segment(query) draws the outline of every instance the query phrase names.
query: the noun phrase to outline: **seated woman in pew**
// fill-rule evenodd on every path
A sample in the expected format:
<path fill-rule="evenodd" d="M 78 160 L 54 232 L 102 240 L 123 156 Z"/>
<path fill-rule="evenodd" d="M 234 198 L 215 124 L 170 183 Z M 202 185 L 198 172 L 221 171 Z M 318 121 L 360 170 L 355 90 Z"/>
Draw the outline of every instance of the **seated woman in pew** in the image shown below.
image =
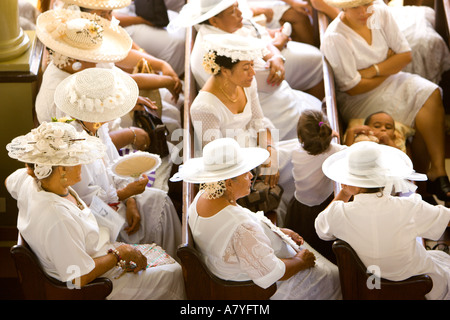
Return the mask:
<path fill-rule="evenodd" d="M 327 177 L 341 184 L 342 188 L 328 207 L 318 215 L 315 224 L 318 237 L 329 242 L 339 238 L 351 246 L 366 267 L 373 266 L 377 268 L 379 277 L 393 281 L 401 281 L 420 274 L 429 274 L 433 283 L 432 290 L 426 295 L 426 299 L 450 299 L 450 255 L 440 250 L 426 250 L 423 244 L 417 241 L 417 237 L 436 240 L 440 238 L 450 222 L 450 209 L 440 205 L 434 206 L 422 200 L 419 194 L 413 194 L 408 197 L 391 196 L 392 191 L 406 193 L 415 191 L 416 186 L 407 180 L 426 179 L 425 175 L 415 173 L 411 161 L 405 153 L 396 148 L 368 141 L 363 141 L 354 144 L 346 149 L 332 155 L 324 162 L 323 169 Z M 348 202 L 352 196 L 354 201 Z"/>
<path fill-rule="evenodd" d="M 420 171 L 426 172 L 428 177 L 427 188 L 429 193 L 434 194 L 442 201 L 450 200 L 450 183 L 445 168 L 445 150 L 444 111 L 440 88 L 435 84 L 419 76 L 401 71 L 411 60 L 411 49 L 386 6 L 375 6 L 371 0 L 350 1 L 346 0 L 328 0 L 328 4 L 344 9 L 337 18 L 330 24 L 325 33 L 321 47 L 334 72 L 337 88 L 337 99 L 340 113 L 346 122 L 353 118 L 364 118 L 378 110 L 380 105 L 397 121 L 414 128 L 416 133 L 412 142 L 412 153 L 414 157 L 429 157 L 430 168 L 416 168 Z"/>
<path fill-rule="evenodd" d="M 252 175 L 249 171 L 267 160 L 270 153 L 259 147 L 241 148 L 235 140 L 230 138 L 219 138 L 206 145 L 203 151 L 203 157 L 189 159 L 172 178 L 190 183 L 202 183 L 201 189 L 191 204 L 188 211 L 189 226 L 194 240 L 207 266 L 215 275 L 224 280 L 239 281 L 253 280 L 260 287 L 267 288 L 276 282 L 278 290 L 270 299 L 341 299 L 341 294 L 337 267 L 318 254 L 293 231 L 276 227 L 262 214 L 255 213 L 237 204 L 238 199 L 247 195 L 250 190 Z"/>
<path fill-rule="evenodd" d="M 447 44 L 435 29 L 435 13 L 433 9 L 427 6 L 389 6 L 382 0 L 375 0 L 374 4 L 387 8 L 393 16 L 400 30 L 407 40 L 412 52 L 412 61 L 402 69 L 403 71 L 417 74 L 437 84 L 441 81 L 443 74 L 450 69 L 450 52 Z M 333 20 L 339 15 L 340 9 L 330 5 L 324 0 L 311 0 L 312 6 L 317 10 L 322 12 Z"/>
<path fill-rule="evenodd" d="M 257 73 L 259 98 L 265 116 L 272 121 L 276 128 L 280 130 L 280 139 L 289 139 L 296 138 L 296 122 L 301 111 L 306 108 L 314 108 L 321 109 L 321 100 L 324 95 L 322 61 L 322 57 L 318 49 L 306 44 L 292 43 L 292 49 L 289 41 L 288 48 L 281 51 L 272 44 L 273 39 L 251 20 L 246 26 L 237 2 L 231 0 L 221 1 L 196 0 L 187 4 L 180 13 L 179 18 L 171 22 L 169 26 L 178 27 L 199 27 L 191 54 L 190 65 L 198 87 L 202 87 L 210 76 L 204 69 L 202 65 L 202 59 L 206 52 L 202 45 L 204 37 L 209 34 L 219 35 L 224 34 L 231 34 L 243 36 L 249 38 L 262 38 L 270 52 L 262 58 L 255 62 Z M 313 87 L 322 93 L 315 94 L 309 91 Z M 309 46 L 305 49 L 296 49 L 297 45 Z M 286 64 L 283 63 L 284 58 L 281 54 L 286 56 Z"/>
<path fill-rule="evenodd" d="M 207 50 L 203 60 L 203 67 L 211 75 L 192 103 L 190 111 L 195 137 L 197 155 L 201 153 L 203 147 L 209 142 L 216 138 L 227 137 L 236 139 L 241 146 L 259 146 L 267 149 L 271 155 L 272 168 L 262 168 L 261 173 L 266 181 L 272 185 L 280 184 L 284 191 L 278 217 L 278 223 L 283 223 L 285 208 L 293 193 L 293 183 L 290 160 L 292 151 L 297 142 L 296 139 L 284 140 L 279 139 L 278 131 L 264 115 L 259 102 L 255 80 L 254 61 L 260 58 L 265 54 L 266 50 L 263 42 L 256 39 L 250 39 L 231 34 L 205 36 L 203 44 Z M 287 116 L 280 112 L 279 117 Z"/>
<path fill-rule="evenodd" d="M 134 107 L 138 93 L 138 89 L 134 80 L 120 70 L 97 68 L 89 68 L 71 75 L 61 82 L 55 90 L 55 103 L 61 111 L 75 120 L 70 122 L 77 130 L 99 138 L 106 145 L 107 151 L 104 157 L 84 166 L 81 171 L 81 180 L 72 186 L 87 205 L 91 206 L 97 198 L 117 211 L 126 221 L 120 230 L 117 238 L 126 243 L 156 243 L 171 255 L 176 257 L 176 250 L 181 241 L 181 223 L 172 201 L 167 193 L 159 188 L 147 187 L 148 177 L 144 175 L 135 180 L 131 177 L 127 178 L 113 174 L 112 169 L 113 164 L 121 158 L 108 133 L 108 128 L 105 124 L 128 113 Z"/>
<path fill-rule="evenodd" d="M 36 98 L 36 111 L 38 122 L 50 121 L 52 117 L 63 117 L 57 111 L 53 101 L 54 90 L 60 81 L 71 74 L 84 69 L 97 66 L 106 68 L 117 67 L 127 73 L 137 82 L 140 89 L 145 90 L 158 90 L 162 98 L 162 117 L 169 125 L 170 132 L 181 127 L 181 118 L 179 113 L 180 97 L 182 98 L 182 83 L 169 64 L 135 48 L 132 40 L 123 28 L 110 22 L 111 17 L 107 10 L 86 9 L 71 5 L 70 9 L 64 8 L 50 10 L 42 14 L 37 25 L 37 36 L 49 50 L 51 61 L 45 70 L 41 87 Z M 133 69 L 141 59 L 145 59 L 157 74 L 133 73 Z M 138 102 L 150 108 L 156 108 L 155 104 L 146 97 L 142 96 Z M 67 40 L 70 32 L 81 32 L 85 37 L 73 37 L 72 41 Z M 90 3 L 92 8 L 102 8 L 100 6 Z M 80 18 L 90 20 L 83 25 Z M 90 28 L 91 32 L 85 32 L 85 28 Z M 91 41 L 95 44 L 88 45 Z M 83 11 L 94 11 L 92 13 Z"/>
<path fill-rule="evenodd" d="M 113 289 L 107 299 L 185 299 L 184 285 L 181 266 L 158 246 L 150 245 L 138 246 L 111 241 L 111 229 L 100 227 L 93 213 L 72 187 L 80 180 L 83 166 L 104 156 L 106 149 L 100 139 L 78 131 L 69 124 L 57 122 L 44 123 L 26 135 L 15 138 L 7 147 L 10 157 L 26 163 L 27 169 L 18 169 L 7 178 L 5 183 L 8 191 L 17 200 L 19 211 L 17 228 L 39 259 L 46 273 L 55 278 L 77 288 L 81 287 L 100 276 L 109 278 L 113 284 Z M 151 247 L 162 257 L 159 263 L 151 263 L 155 256 L 152 252 Z"/>
<path fill-rule="evenodd" d="M 89 68 L 102 67 L 111 69 L 125 74 L 136 81 L 140 89 L 154 89 L 153 85 L 162 85 L 155 77 L 166 79 L 166 77 L 149 74 L 130 74 L 117 67 L 113 63 L 134 65 L 142 57 L 139 52 L 131 50 L 132 40 L 120 26 L 113 26 L 110 21 L 93 14 L 76 10 L 58 9 L 47 11 L 40 15 L 37 24 L 37 36 L 49 50 L 51 61 L 45 70 L 40 88 L 36 100 L 36 111 L 39 122 L 45 121 L 49 122 L 53 118 L 61 118 L 69 115 L 63 113 L 56 105 L 54 100 L 56 87 L 71 75 Z M 146 131 L 135 126 L 116 126 L 117 122 L 130 119 L 129 114 L 124 114 L 122 118 L 114 119 L 104 126 L 109 126 L 109 134 L 117 149 L 123 148 L 146 151 L 152 142 Z M 162 158 L 162 164 L 157 170 L 154 186 L 165 191 L 169 190 L 168 180 L 173 164 L 170 155 Z M 142 110 L 143 106 L 153 109 L 158 107 L 147 97 L 139 96 L 134 110 Z M 98 41 L 97 45 L 85 48 L 94 38 Z M 68 40 L 67 33 L 81 35 Z M 166 120 L 165 113 L 167 103 L 163 103 L 163 120 Z M 174 117 L 174 123 L 180 122 Z M 94 31 L 87 33 L 87 29 Z M 174 107 L 178 113 L 179 119 L 179 110 Z"/>

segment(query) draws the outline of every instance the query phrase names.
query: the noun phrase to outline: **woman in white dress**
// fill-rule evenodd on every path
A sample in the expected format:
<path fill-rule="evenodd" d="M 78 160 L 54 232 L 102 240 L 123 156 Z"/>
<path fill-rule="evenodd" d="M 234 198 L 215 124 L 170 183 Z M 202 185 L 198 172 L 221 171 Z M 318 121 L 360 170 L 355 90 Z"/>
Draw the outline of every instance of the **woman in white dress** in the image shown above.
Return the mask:
<path fill-rule="evenodd" d="M 406 197 L 391 196 L 391 191 L 400 192 L 414 191 L 415 185 L 405 179 L 423 179 L 414 170 L 410 159 L 400 149 L 367 141 L 363 141 L 354 144 L 345 150 L 334 154 L 324 162 L 323 169 L 327 177 L 342 184 L 343 188 L 328 207 L 320 213 L 315 222 L 316 230 L 320 238 L 331 241 L 337 238 L 349 243 L 366 267 L 374 266 L 378 276 L 393 281 L 401 281 L 415 275 L 428 274 L 434 283 L 431 291 L 426 295 L 426 299 L 450 299 L 450 256 L 441 250 L 426 250 L 422 243 L 417 241 L 417 237 L 436 240 L 440 238 L 450 222 L 450 209 L 440 205 L 433 206 L 424 201 L 416 194 Z M 353 196 L 353 201 L 348 201 Z"/>
<path fill-rule="evenodd" d="M 321 100 L 324 95 L 323 87 L 322 56 L 318 49 L 309 45 L 292 42 L 287 42 L 287 48 L 281 50 L 272 44 L 273 40 L 265 29 L 250 20 L 246 26 L 236 1 L 228 0 L 223 1 L 211 0 L 196 0 L 187 4 L 180 13 L 179 18 L 171 22 L 170 26 L 177 27 L 189 27 L 196 26 L 197 30 L 196 39 L 191 54 L 190 65 L 198 88 L 202 88 L 210 75 L 202 68 L 202 60 L 205 53 L 202 43 L 205 36 L 209 34 L 233 34 L 251 38 L 258 38 L 258 34 L 265 41 L 268 48 L 271 52 L 262 59 L 255 61 L 258 83 L 258 93 L 264 115 L 272 121 L 276 128 L 280 130 L 280 139 L 290 139 L 296 137 L 295 123 L 292 119 L 297 119 L 303 109 L 312 108 L 321 109 Z M 307 46 L 300 48 L 296 46 Z M 317 89 L 317 93 L 312 92 Z"/>
<path fill-rule="evenodd" d="M 71 186 L 80 180 L 81 166 L 104 156 L 105 146 L 98 138 L 90 136 L 83 132 L 77 132 L 73 126 L 61 122 L 44 123 L 26 135 L 15 138 L 7 147 L 10 156 L 27 164 L 28 169 L 19 169 L 8 177 L 5 184 L 12 197 L 16 199 L 19 208 L 18 223 L 18 230 L 38 257 L 46 273 L 50 276 L 64 282 L 76 290 L 100 276 L 109 278 L 113 284 L 113 289 L 107 299 L 185 299 L 183 278 L 181 266 L 177 263 L 160 248 L 152 246 L 161 254 L 161 263 L 154 264 L 148 259 L 153 257 L 142 251 L 147 246 L 136 246 L 110 241 L 111 230 L 100 226 L 92 212 Z"/>
<path fill-rule="evenodd" d="M 386 6 L 372 5 L 373 1 L 368 0 L 350 1 L 328 0 L 329 4 L 344 9 L 329 26 L 324 36 L 321 49 L 333 69 L 337 86 L 337 97 L 340 113 L 346 123 L 353 118 L 365 118 L 374 112 L 381 111 L 387 112 L 397 121 L 417 130 L 411 147 L 414 157 L 429 157 L 429 167 L 416 169 L 426 171 L 429 180 L 427 185 L 429 193 L 434 194 L 443 201 L 450 199 L 450 185 L 445 168 L 445 150 L 444 111 L 440 88 L 434 83 L 419 76 L 401 71 L 411 60 L 411 49 Z"/>
<path fill-rule="evenodd" d="M 122 72 L 99 68 L 90 68 L 78 72 L 62 81 L 55 90 L 55 102 L 58 108 L 76 120 L 71 123 L 80 131 L 84 131 L 93 136 L 98 136 L 106 145 L 107 151 L 104 157 L 83 167 L 82 172 L 82 180 L 73 186 L 85 203 L 91 206 L 95 196 L 118 211 L 126 220 L 119 234 L 120 241 L 131 243 L 156 243 L 165 249 L 170 255 L 175 256 L 177 247 L 181 242 L 181 224 L 173 204 L 167 193 L 160 189 L 146 187 L 148 179 L 145 175 L 136 181 L 116 176 L 111 172 L 111 167 L 120 157 L 116 148 L 109 137 L 107 128 L 102 125 L 107 122 L 120 117 L 129 112 L 134 106 L 138 93 L 137 85 L 132 79 Z M 97 81 L 102 78 L 102 82 Z"/>
<path fill-rule="evenodd" d="M 218 277 L 226 280 L 239 281 L 253 280 L 259 287 L 266 288 L 276 282 L 278 290 L 270 299 L 340 299 L 341 295 L 337 267 L 317 253 L 297 234 L 291 230 L 276 228 L 263 214 L 255 213 L 238 205 L 235 200 L 248 194 L 250 190 L 252 175 L 249 171 L 264 162 L 270 154 L 262 148 L 241 148 L 235 140 L 230 138 L 221 138 L 213 141 L 206 145 L 203 151 L 203 157 L 190 159 L 180 166 L 180 170 L 172 179 L 193 183 L 202 183 L 201 189 L 190 206 L 188 212 L 189 226 L 196 244 L 199 249 L 208 268 Z"/>
<path fill-rule="evenodd" d="M 280 184 L 284 190 L 278 214 L 278 223 L 282 224 L 284 220 L 285 208 L 293 194 L 294 188 L 292 174 L 291 153 L 297 143 L 297 139 L 284 140 L 280 139 L 278 131 L 268 119 L 264 117 L 258 98 L 254 76 L 253 61 L 261 57 L 266 51 L 263 42 L 229 34 L 205 36 L 204 44 L 208 50 L 204 57 L 204 67 L 211 75 L 191 105 L 190 113 L 194 130 L 197 154 L 201 154 L 202 148 L 211 140 L 222 137 L 235 138 L 241 146 L 246 147 L 260 146 L 267 149 L 271 154 L 271 161 L 267 164 L 268 168 L 261 167 L 261 173 L 271 185 Z M 279 117 L 287 117 L 290 115 L 279 112 Z"/>
<path fill-rule="evenodd" d="M 435 13 L 433 9 L 427 6 L 418 6 L 414 5 L 402 6 L 389 6 L 382 0 L 375 0 L 373 4 L 386 6 L 393 16 L 400 30 L 407 40 L 412 52 L 412 59 L 411 63 L 404 67 L 403 71 L 417 74 L 439 85 L 443 73 L 450 70 L 450 53 L 448 45 L 435 29 Z M 313 0 L 311 2 L 314 8 L 324 13 L 332 20 L 339 16 L 340 9 L 328 5 L 324 0 Z"/>

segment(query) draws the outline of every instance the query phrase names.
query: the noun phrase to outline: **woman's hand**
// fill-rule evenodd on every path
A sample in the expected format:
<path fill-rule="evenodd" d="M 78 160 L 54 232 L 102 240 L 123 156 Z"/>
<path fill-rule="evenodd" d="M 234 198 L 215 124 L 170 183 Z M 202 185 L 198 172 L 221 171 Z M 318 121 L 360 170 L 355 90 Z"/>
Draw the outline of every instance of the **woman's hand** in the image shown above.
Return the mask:
<path fill-rule="evenodd" d="M 136 149 L 144 151 L 147 150 L 147 149 L 151 142 L 147 132 L 143 129 L 138 127 L 130 127 L 130 131 L 131 129 L 136 136 L 136 137 L 133 142 L 133 145 Z"/>
<path fill-rule="evenodd" d="M 268 145 L 267 150 L 269 151 L 270 155 L 268 159 L 260 166 L 260 176 L 264 178 L 262 179 L 264 182 L 272 187 L 276 186 L 278 183 L 280 174 L 278 168 L 278 157 L 277 150 L 273 147 Z"/>
<path fill-rule="evenodd" d="M 300 251 L 299 251 L 294 258 L 296 258 L 300 260 L 299 265 L 299 271 L 314 267 L 316 258 L 314 254 L 310 251 L 308 249 L 304 249 Z"/>
<path fill-rule="evenodd" d="M 304 240 L 299 234 L 292 230 L 287 228 L 280 228 L 281 231 L 287 235 L 295 242 L 299 245 L 302 245 L 304 242 Z"/>
<path fill-rule="evenodd" d="M 129 269 L 127 270 L 132 271 L 135 273 L 146 268 L 147 264 L 147 258 L 136 248 L 131 245 L 125 244 L 124 244 L 116 248 L 116 249 L 119 253 L 121 257 L 129 266 L 130 262 L 132 262 L 136 265 L 133 269 Z"/>
<path fill-rule="evenodd" d="M 133 111 L 137 110 L 141 111 L 145 111 L 145 107 L 147 107 L 150 109 L 157 110 L 158 108 L 158 107 L 155 102 L 150 99 L 147 97 L 142 96 L 138 96 L 138 98 L 135 106 L 133 109 Z"/>
<path fill-rule="evenodd" d="M 120 201 L 122 201 L 140 193 L 144 192 L 144 191 L 149 179 L 146 175 L 142 175 L 142 176 L 139 180 L 131 182 L 125 187 L 121 189 L 117 190 L 117 194 Z"/>
<path fill-rule="evenodd" d="M 270 72 L 267 79 L 267 83 L 271 84 L 273 86 L 279 86 L 282 82 L 284 80 L 285 74 L 284 63 L 282 59 L 279 55 L 273 55 L 267 62 L 267 64 L 266 68 L 270 69 Z"/>
<path fill-rule="evenodd" d="M 128 225 L 129 226 L 124 229 L 127 233 L 128 235 L 132 235 L 133 234 L 139 230 L 140 226 L 141 217 L 137 207 L 136 200 L 133 198 L 129 198 L 126 203 L 126 220 Z"/>

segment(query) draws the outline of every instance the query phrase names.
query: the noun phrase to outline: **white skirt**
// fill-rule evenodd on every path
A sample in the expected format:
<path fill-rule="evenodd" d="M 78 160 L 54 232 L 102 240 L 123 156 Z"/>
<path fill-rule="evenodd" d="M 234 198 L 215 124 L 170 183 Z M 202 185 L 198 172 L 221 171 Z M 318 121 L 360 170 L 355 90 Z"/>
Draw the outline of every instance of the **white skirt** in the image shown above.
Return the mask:
<path fill-rule="evenodd" d="M 352 96 L 342 92 L 337 92 L 337 99 L 339 110 L 343 117 L 343 120 L 348 123 L 350 119 L 361 118 L 365 118 L 374 112 L 383 111 L 388 113 L 397 121 L 407 126 L 414 127 L 415 118 L 418 112 L 433 92 L 439 87 L 435 84 L 417 75 L 404 72 L 400 72 L 389 77 L 378 87 L 366 93 Z"/>

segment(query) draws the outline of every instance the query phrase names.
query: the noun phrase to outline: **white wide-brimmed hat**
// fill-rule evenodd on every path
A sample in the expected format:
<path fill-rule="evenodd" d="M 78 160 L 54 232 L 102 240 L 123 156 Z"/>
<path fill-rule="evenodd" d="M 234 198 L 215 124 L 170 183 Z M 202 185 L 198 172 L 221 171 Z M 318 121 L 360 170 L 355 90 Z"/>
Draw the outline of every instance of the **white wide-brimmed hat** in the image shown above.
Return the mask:
<path fill-rule="evenodd" d="M 44 12 L 38 16 L 36 24 L 36 34 L 40 41 L 48 48 L 62 55 L 83 61 L 95 63 L 110 63 L 123 60 L 128 54 L 132 45 L 132 39 L 124 29 L 117 25 L 112 25 L 110 21 L 93 14 L 69 9 L 58 9 Z"/>
<path fill-rule="evenodd" d="M 135 81 L 127 74 L 119 69 L 93 68 L 89 68 L 73 74 L 62 81 L 57 87 L 55 91 L 54 98 L 55 103 L 58 108 L 69 116 L 76 119 L 89 122 L 108 122 L 119 118 L 126 114 L 134 108 L 139 94 L 139 90 Z"/>
<path fill-rule="evenodd" d="M 326 3 L 331 6 L 339 8 L 349 8 L 356 7 L 368 4 L 374 1 L 375 0 L 325 0 Z"/>
<path fill-rule="evenodd" d="M 385 187 L 387 193 L 391 192 L 393 187 L 396 192 L 406 192 L 415 190 L 415 186 L 406 180 L 410 180 L 423 181 L 427 179 L 426 175 L 415 173 L 411 160 L 405 153 L 396 148 L 369 141 L 358 142 L 343 150 L 332 155 L 325 160 L 322 166 L 322 169 L 325 175 L 332 180 L 347 185 L 365 188 L 372 188 Z"/>
<path fill-rule="evenodd" d="M 232 178 L 243 174 L 262 164 L 269 156 L 269 152 L 262 148 L 257 147 L 245 148 L 241 148 L 237 141 L 231 138 L 220 138 L 209 143 L 203 148 L 203 157 L 193 158 L 188 160 L 182 165 L 180 165 L 179 170 L 170 180 L 175 181 L 183 180 L 192 183 L 204 183 L 215 182 Z"/>
<path fill-rule="evenodd" d="M 211 50 L 215 51 L 218 55 L 225 56 L 232 59 L 234 61 L 252 61 L 264 57 L 269 52 L 264 41 L 256 38 L 251 38 L 233 34 L 228 33 L 224 34 L 210 34 L 203 37 L 203 46 L 207 51 Z"/>
<path fill-rule="evenodd" d="M 99 158 L 103 157 L 106 151 L 106 147 L 100 139 L 89 135 L 85 132 L 79 132 L 71 124 L 60 122 L 43 122 L 40 126 L 32 130 L 27 134 L 14 138 L 6 147 L 9 157 L 16 159 L 22 162 L 35 164 L 35 174 L 40 179 L 44 178 L 50 175 L 52 171 L 52 166 L 72 166 L 90 163 Z"/>
<path fill-rule="evenodd" d="M 172 19 L 167 28 L 173 31 L 177 30 L 181 28 L 185 28 L 193 26 L 205 21 L 215 16 L 221 12 L 225 10 L 236 3 L 236 0 L 190 0 L 183 7 L 176 18 Z"/>
<path fill-rule="evenodd" d="M 89 9 L 98 10 L 111 10 L 120 9 L 128 6 L 131 4 L 131 0 L 63 0 L 66 4 L 75 5 L 85 8 Z"/>

